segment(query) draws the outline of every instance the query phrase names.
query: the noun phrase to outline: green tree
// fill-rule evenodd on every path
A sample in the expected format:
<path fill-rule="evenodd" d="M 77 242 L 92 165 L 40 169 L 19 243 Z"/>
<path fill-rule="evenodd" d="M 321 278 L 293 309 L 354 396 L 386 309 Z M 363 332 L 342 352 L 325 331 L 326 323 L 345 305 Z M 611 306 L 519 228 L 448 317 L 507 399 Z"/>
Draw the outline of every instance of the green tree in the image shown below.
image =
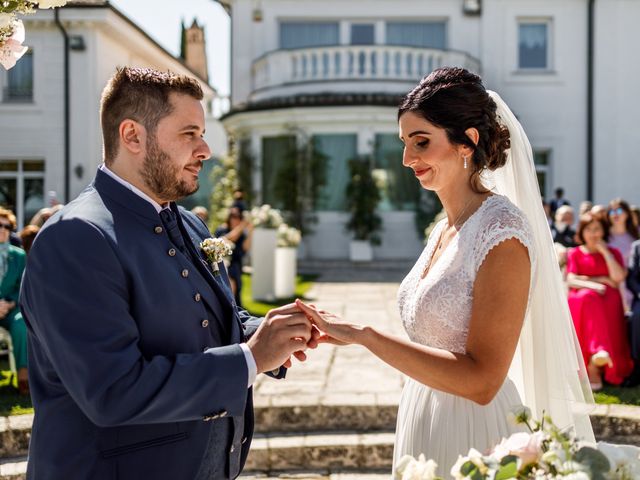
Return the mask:
<path fill-rule="evenodd" d="M 346 188 L 346 195 L 350 219 L 345 228 L 352 232 L 355 240 L 369 241 L 375 245 L 380 245 L 380 238 L 378 233 L 382 228 L 382 219 L 376 212 L 377 205 L 381 199 L 380 191 L 372 175 L 372 159 L 368 156 L 349 159 L 350 180 Z"/>
<path fill-rule="evenodd" d="M 236 167 L 235 155 L 231 154 L 221 158 L 212 160 L 216 163 L 211 173 L 212 191 L 209 209 L 209 228 L 212 232 L 222 224 L 225 223 L 228 211 L 233 201 L 233 191 L 238 187 L 238 177 Z"/>

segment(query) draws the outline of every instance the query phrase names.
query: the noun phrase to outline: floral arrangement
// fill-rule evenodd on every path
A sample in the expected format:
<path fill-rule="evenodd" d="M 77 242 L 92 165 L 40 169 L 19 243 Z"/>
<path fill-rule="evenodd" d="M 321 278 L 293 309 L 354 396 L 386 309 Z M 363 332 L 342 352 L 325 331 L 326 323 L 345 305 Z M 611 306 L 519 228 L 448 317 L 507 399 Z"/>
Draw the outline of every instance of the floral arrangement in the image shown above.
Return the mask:
<path fill-rule="evenodd" d="M 215 272 L 218 272 L 218 263 L 225 260 L 226 258 L 230 257 L 236 244 L 226 239 L 222 238 L 207 238 L 200 243 L 201 248 Z"/>
<path fill-rule="evenodd" d="M 283 222 L 282 216 L 279 210 L 272 208 L 269 204 L 265 204 L 259 207 L 254 207 L 251 211 L 251 217 L 252 223 L 256 228 L 275 229 L 279 227 Z"/>
<path fill-rule="evenodd" d="M 25 54 L 28 48 L 22 45 L 25 39 L 25 32 L 23 22 L 17 18 L 17 14 L 32 14 L 36 12 L 37 8 L 45 9 L 64 6 L 68 0 L 0 0 L 0 63 L 4 68 L 8 70 L 13 67 L 18 60 Z"/>
<path fill-rule="evenodd" d="M 522 407 L 511 413 L 511 419 L 517 424 L 524 425 L 529 431 L 516 433 L 503 440 L 485 455 L 472 448 L 465 456 L 460 456 L 449 472 L 457 480 L 504 480 L 508 479 L 531 480 L 550 480 L 554 479 L 581 480 L 631 480 L 640 478 L 640 448 L 632 446 L 616 445 L 600 442 L 595 445 L 578 442 L 572 431 L 564 431 L 555 426 L 549 416 L 543 416 L 543 421 L 532 421 L 529 408 Z M 436 475 L 437 464 L 421 455 L 416 459 L 406 454 L 398 463 L 394 477 L 399 480 L 443 480 Z"/>
<path fill-rule="evenodd" d="M 277 237 L 277 247 L 296 247 L 300 244 L 302 236 L 300 231 L 294 227 L 290 227 L 286 224 L 282 223 L 278 228 Z"/>

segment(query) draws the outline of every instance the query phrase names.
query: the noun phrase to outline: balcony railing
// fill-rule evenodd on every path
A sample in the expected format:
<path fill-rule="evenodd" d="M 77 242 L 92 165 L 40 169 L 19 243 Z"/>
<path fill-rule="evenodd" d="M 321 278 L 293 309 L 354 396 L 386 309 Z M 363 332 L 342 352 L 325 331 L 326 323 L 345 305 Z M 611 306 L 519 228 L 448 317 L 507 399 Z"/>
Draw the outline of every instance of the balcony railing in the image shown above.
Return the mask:
<path fill-rule="evenodd" d="M 288 50 L 280 50 L 268 53 L 253 63 L 253 91 L 286 85 L 311 82 L 327 82 L 359 80 L 363 81 L 374 80 L 384 80 L 404 82 L 414 82 L 426 74 L 441 66 L 459 66 L 478 72 L 480 67 L 479 61 L 463 52 L 411 47 L 379 45 L 365 46 L 353 46 L 349 45 Z"/>

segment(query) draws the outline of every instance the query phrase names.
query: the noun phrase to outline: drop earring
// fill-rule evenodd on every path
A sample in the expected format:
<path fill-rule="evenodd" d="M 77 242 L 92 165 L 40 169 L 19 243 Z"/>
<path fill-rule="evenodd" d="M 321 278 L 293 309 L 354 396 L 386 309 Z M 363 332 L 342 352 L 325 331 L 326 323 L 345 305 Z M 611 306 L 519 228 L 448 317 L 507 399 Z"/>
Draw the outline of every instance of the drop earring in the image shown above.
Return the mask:
<path fill-rule="evenodd" d="M 468 157 L 466 156 L 463 157 L 464 162 L 463 166 L 465 170 L 466 169 L 468 168 L 468 160 L 467 162 Z"/>

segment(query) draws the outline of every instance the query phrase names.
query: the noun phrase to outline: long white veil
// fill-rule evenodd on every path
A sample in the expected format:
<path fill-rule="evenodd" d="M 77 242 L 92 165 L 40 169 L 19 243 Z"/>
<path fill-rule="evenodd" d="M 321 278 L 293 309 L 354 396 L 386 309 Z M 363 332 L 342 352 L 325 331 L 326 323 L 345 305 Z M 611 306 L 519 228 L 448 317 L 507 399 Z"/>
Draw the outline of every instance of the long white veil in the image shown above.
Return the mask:
<path fill-rule="evenodd" d="M 572 321 L 550 231 L 542 206 L 531 146 L 522 126 L 506 104 L 496 92 L 488 91 L 497 105 L 498 121 L 509 129 L 511 146 L 507 153 L 506 166 L 483 175 L 483 182 L 487 188 L 510 199 L 526 216 L 532 228 L 537 264 L 537 269 L 531 291 L 530 303 L 518 346 L 508 376 L 515 382 L 524 404 L 530 408 L 536 418 L 541 419 L 543 411 L 550 415 L 556 425 L 561 428 L 574 427 L 576 435 L 580 440 L 594 442 L 594 436 L 589 416 L 594 404 L 588 378 Z"/>

